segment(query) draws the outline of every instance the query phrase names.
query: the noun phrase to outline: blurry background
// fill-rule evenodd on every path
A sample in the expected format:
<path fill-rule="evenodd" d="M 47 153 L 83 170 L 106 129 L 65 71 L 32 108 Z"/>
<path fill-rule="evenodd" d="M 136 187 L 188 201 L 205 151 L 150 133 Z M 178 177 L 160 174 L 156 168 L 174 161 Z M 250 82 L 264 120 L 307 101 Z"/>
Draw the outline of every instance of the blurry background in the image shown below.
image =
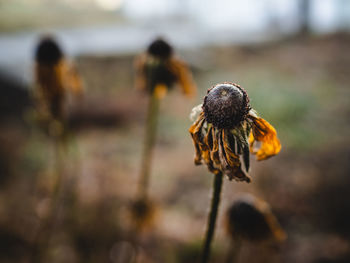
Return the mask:
<path fill-rule="evenodd" d="M 288 234 L 286 242 L 278 246 L 270 243 L 244 245 L 239 262 L 299 262 L 303 263 L 350 262 L 349 146 L 350 110 L 349 100 L 350 60 L 350 1 L 343 0 L 61 0 L 0 0 L 0 262 L 28 262 L 34 236 L 50 205 L 54 170 L 54 153 L 52 141 L 30 121 L 31 95 L 33 88 L 33 53 L 39 37 L 43 32 L 53 34 L 67 54 L 74 59 L 85 85 L 85 97 L 77 103 L 70 101 L 68 107 L 71 132 L 62 169 L 66 181 L 64 199 L 46 256 L 46 262 L 130 262 L 136 258 L 136 262 L 195 262 L 203 238 L 208 210 L 212 177 L 205 167 L 193 166 L 193 148 L 188 131 L 191 123 L 188 118 L 191 108 L 200 103 L 208 88 L 219 82 L 232 81 L 241 84 L 250 96 L 252 107 L 277 128 L 283 147 L 282 153 L 267 161 L 253 164 L 250 173 L 254 182 L 248 184 L 225 181 L 213 250 L 213 262 L 223 262 L 229 248 L 225 227 L 224 213 L 229 205 L 240 193 L 249 192 L 269 202 L 278 219 Z M 190 102 L 176 88 L 162 101 L 158 137 L 154 157 L 151 182 L 151 196 L 158 206 L 154 225 L 140 235 L 137 249 L 132 242 L 134 235 L 127 208 L 134 197 L 141 158 L 147 97 L 133 89 L 133 60 L 156 36 L 162 36 L 175 46 L 177 54 L 189 63 L 199 89 L 197 97 Z"/>

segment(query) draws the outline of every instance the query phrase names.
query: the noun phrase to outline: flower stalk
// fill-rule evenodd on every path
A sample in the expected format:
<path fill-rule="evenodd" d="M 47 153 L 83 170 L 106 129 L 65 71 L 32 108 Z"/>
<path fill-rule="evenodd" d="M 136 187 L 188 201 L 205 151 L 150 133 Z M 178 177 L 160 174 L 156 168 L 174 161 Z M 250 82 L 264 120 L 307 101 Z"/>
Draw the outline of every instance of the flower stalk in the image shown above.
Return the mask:
<path fill-rule="evenodd" d="M 139 199 L 147 198 L 147 191 L 149 184 L 152 157 L 153 155 L 153 151 L 156 139 L 157 127 L 159 108 L 160 101 L 154 92 L 148 102 L 147 117 L 146 122 L 145 139 L 143 149 L 141 168 L 141 172 L 139 184 Z"/>
<path fill-rule="evenodd" d="M 138 196 L 139 200 L 147 200 L 147 193 L 149 186 L 152 162 L 153 151 L 156 139 L 157 131 L 157 126 L 159 111 L 159 106 L 162 99 L 173 86 L 179 86 L 185 95 L 190 97 L 194 95 L 196 90 L 191 74 L 186 64 L 181 60 L 175 57 L 172 46 L 162 39 L 157 39 L 149 45 L 146 52 L 137 57 L 135 61 L 135 85 L 137 89 L 147 93 L 149 97 L 143 150 L 139 183 L 138 188 Z"/>
<path fill-rule="evenodd" d="M 34 240 L 32 255 L 32 262 L 41 262 L 46 251 L 49 245 L 49 242 L 53 233 L 61 202 L 62 202 L 61 193 L 63 191 L 65 178 L 63 177 L 64 155 L 67 131 L 65 120 L 65 105 L 67 97 L 67 91 L 71 91 L 75 96 L 83 94 L 82 83 L 79 75 L 73 63 L 68 62 L 59 46 L 53 38 L 46 36 L 41 39 L 37 47 L 35 54 L 35 73 L 36 87 L 34 96 L 36 100 L 37 119 L 38 123 L 42 126 L 52 140 L 54 147 L 54 160 L 55 164 L 54 173 L 54 179 L 51 196 L 51 201 L 47 217 L 43 219 Z"/>
<path fill-rule="evenodd" d="M 223 180 L 223 173 L 219 173 L 214 176 L 213 187 L 213 193 L 211 201 L 211 206 L 210 211 L 208 217 L 207 229 L 206 231 L 204 244 L 201 257 L 201 263 L 206 263 L 209 261 L 211 248 L 211 244 L 213 239 L 218 211 L 219 206 Z"/>
<path fill-rule="evenodd" d="M 189 130 L 192 138 L 195 149 L 195 156 L 194 161 L 195 165 L 205 164 L 210 172 L 214 174 L 213 196 L 208 221 L 208 225 L 201 258 L 202 263 L 208 262 L 210 254 L 210 248 L 214 233 L 215 225 L 220 199 L 220 195 L 223 177 L 225 175 L 231 180 L 250 182 L 251 178 L 248 174 L 250 163 L 250 152 L 256 155 L 258 160 L 263 160 L 279 153 L 281 146 L 274 128 L 266 121 L 258 116 L 249 104 L 249 97 L 245 90 L 237 84 L 225 82 L 216 85 L 209 89 L 202 105 L 196 106 L 192 111 L 191 117 L 198 115 L 196 119 Z M 260 149 L 255 149 L 255 142 L 261 142 Z M 244 169 L 241 163 L 241 158 L 244 165 Z"/>
<path fill-rule="evenodd" d="M 55 180 L 54 180 L 50 206 L 49 208 L 47 217 L 43 219 L 36 234 L 34 241 L 31 258 L 31 262 L 35 263 L 38 262 L 42 262 L 49 246 L 50 242 L 57 220 L 61 204 L 61 200 L 60 195 L 62 191 L 64 181 L 63 176 L 63 169 L 62 169 L 64 161 L 63 153 L 64 147 L 63 142 L 61 137 L 59 137 L 54 140 L 55 155 L 54 160 L 55 158 L 54 172 Z"/>

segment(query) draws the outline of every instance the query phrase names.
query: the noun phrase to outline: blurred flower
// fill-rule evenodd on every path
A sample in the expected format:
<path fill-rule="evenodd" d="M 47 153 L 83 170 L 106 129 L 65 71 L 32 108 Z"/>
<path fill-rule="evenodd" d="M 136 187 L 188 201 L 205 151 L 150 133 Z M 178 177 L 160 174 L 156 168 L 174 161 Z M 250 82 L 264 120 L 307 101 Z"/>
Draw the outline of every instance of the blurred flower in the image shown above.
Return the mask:
<path fill-rule="evenodd" d="M 156 39 L 148 48 L 146 52 L 138 57 L 135 62 L 136 74 L 136 88 L 151 93 L 155 93 L 157 98 L 163 98 L 166 94 L 168 89 L 172 88 L 175 83 L 181 88 L 184 94 L 190 97 L 194 95 L 196 91 L 196 87 L 193 81 L 192 76 L 187 66 L 184 62 L 173 55 L 173 48 L 168 43 L 161 39 Z"/>
<path fill-rule="evenodd" d="M 45 37 L 40 40 L 35 53 L 35 79 L 37 88 L 36 91 L 36 96 L 38 103 L 38 110 L 41 115 L 57 121 L 62 121 L 63 117 L 64 104 L 66 97 L 66 91 L 69 90 L 76 94 L 80 94 L 82 91 L 82 87 L 81 80 L 73 64 L 68 62 L 60 48 L 53 38 L 49 37 Z"/>
<path fill-rule="evenodd" d="M 265 202 L 251 195 L 244 195 L 235 201 L 230 207 L 227 212 L 227 227 L 228 233 L 234 240 L 238 238 L 254 241 L 260 241 L 272 238 L 276 241 L 284 241 L 286 238 L 286 234 L 279 224 L 276 218 L 272 212 L 269 205 Z"/>
<path fill-rule="evenodd" d="M 131 218 L 134 224 L 138 230 L 142 230 L 146 229 L 150 226 L 151 226 L 154 220 L 155 216 L 155 212 L 156 208 L 154 204 L 148 198 L 144 198 L 142 199 L 138 199 L 132 203 L 130 211 L 131 213 Z"/>
<path fill-rule="evenodd" d="M 249 172 L 250 152 L 256 155 L 258 160 L 264 160 L 271 156 L 278 154 L 281 148 L 275 129 L 265 120 L 257 116 L 256 112 L 249 106 L 249 99 L 246 91 L 237 84 L 229 83 L 216 84 L 212 89 L 210 89 L 204 99 L 204 103 L 194 108 L 192 112 L 191 116 L 199 115 L 189 130 L 193 140 L 196 152 L 195 159 L 195 164 L 199 165 L 204 161 L 211 172 L 215 174 L 222 173 L 226 174 L 230 180 L 234 179 L 238 181 L 242 181 L 251 182 L 250 177 L 242 170 L 240 156 L 242 156 L 246 171 Z M 255 142 L 262 142 L 259 149 L 254 148 Z"/>

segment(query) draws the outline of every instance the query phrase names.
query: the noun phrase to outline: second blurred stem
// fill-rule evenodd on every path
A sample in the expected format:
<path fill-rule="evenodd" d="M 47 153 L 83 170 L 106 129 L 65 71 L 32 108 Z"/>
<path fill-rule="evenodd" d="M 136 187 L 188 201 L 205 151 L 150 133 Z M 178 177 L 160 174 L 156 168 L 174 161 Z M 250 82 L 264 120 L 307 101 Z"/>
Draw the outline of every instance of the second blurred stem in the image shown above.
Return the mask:
<path fill-rule="evenodd" d="M 145 136 L 141 167 L 139 187 L 139 192 L 140 198 L 147 198 L 147 194 L 149 183 L 149 179 L 150 175 L 153 150 L 156 138 L 158 117 L 160 100 L 155 92 L 153 92 L 149 100 L 148 105 L 147 113 L 146 126 Z"/>
<path fill-rule="evenodd" d="M 37 235 L 35 242 L 31 261 L 32 263 L 43 262 L 46 253 L 49 246 L 50 241 L 53 234 L 57 219 L 59 215 L 60 205 L 61 200 L 60 195 L 62 191 L 63 181 L 63 166 L 64 162 L 63 157 L 64 153 L 64 143 L 62 138 L 63 137 L 59 136 L 53 139 L 54 143 L 54 154 L 55 168 L 54 173 L 55 177 L 53 185 L 51 200 L 51 205 L 50 205 L 47 218 L 43 220 L 39 229 Z"/>
<path fill-rule="evenodd" d="M 56 176 L 54 184 L 53 194 L 52 198 L 53 202 L 53 207 L 52 211 L 56 209 L 59 198 L 59 195 L 60 191 L 63 181 L 62 179 L 63 175 L 63 167 L 64 163 L 63 159 L 64 151 L 64 143 L 62 137 L 57 137 L 59 138 L 55 138 L 55 146 L 54 144 L 55 150 L 55 176 Z"/>

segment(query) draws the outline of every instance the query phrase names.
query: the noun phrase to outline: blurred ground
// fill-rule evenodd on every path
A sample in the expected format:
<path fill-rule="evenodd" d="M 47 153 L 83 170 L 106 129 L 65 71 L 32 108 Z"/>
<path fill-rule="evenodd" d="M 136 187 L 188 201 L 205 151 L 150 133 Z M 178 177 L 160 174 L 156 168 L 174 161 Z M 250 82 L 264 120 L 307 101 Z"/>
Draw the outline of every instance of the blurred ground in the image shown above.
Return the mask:
<path fill-rule="evenodd" d="M 188 118 L 191 108 L 200 103 L 208 88 L 221 81 L 232 81 L 241 84 L 250 95 L 252 107 L 277 128 L 283 147 L 282 153 L 266 162 L 253 162 L 251 170 L 252 184 L 225 181 L 216 234 L 212 262 L 223 262 L 229 248 L 229 241 L 224 230 L 224 212 L 237 195 L 243 192 L 250 192 L 269 202 L 288 235 L 287 241 L 279 247 L 268 242 L 261 245 L 244 244 L 239 262 L 298 262 L 303 263 L 350 262 L 350 206 L 348 201 L 350 144 L 348 133 L 350 122 L 349 90 L 350 66 L 350 36 L 341 34 L 319 38 L 298 38 L 256 46 L 208 48 L 197 51 L 198 61 L 192 66 L 199 89 L 198 97 L 191 101 L 185 99 L 178 90 L 172 91 L 162 102 L 157 143 L 154 155 L 150 192 L 157 208 L 154 226 L 140 234 L 137 251 L 132 244 L 135 237 L 127 208 L 135 195 L 143 141 L 146 98 L 133 89 L 132 57 L 78 57 L 77 64 L 86 85 L 85 98 L 70 109 L 71 135 L 67 143 L 66 153 L 62 167 L 67 186 L 63 196 L 63 201 L 46 258 L 48 262 L 131 262 L 126 259 L 138 255 L 138 262 L 195 262 L 204 233 L 210 197 L 212 176 L 205 167 L 194 167 L 193 162 L 194 149 L 187 130 L 191 124 Z M 0 126 L 0 166 L 1 175 L 0 208 L 0 262 L 27 262 L 31 243 L 41 221 L 47 213 L 55 170 L 53 143 L 37 128 L 26 121 L 18 120 L 22 115 L 15 111 L 14 118 L 2 120 Z M 8 95 L 15 101 L 17 97 Z"/>

